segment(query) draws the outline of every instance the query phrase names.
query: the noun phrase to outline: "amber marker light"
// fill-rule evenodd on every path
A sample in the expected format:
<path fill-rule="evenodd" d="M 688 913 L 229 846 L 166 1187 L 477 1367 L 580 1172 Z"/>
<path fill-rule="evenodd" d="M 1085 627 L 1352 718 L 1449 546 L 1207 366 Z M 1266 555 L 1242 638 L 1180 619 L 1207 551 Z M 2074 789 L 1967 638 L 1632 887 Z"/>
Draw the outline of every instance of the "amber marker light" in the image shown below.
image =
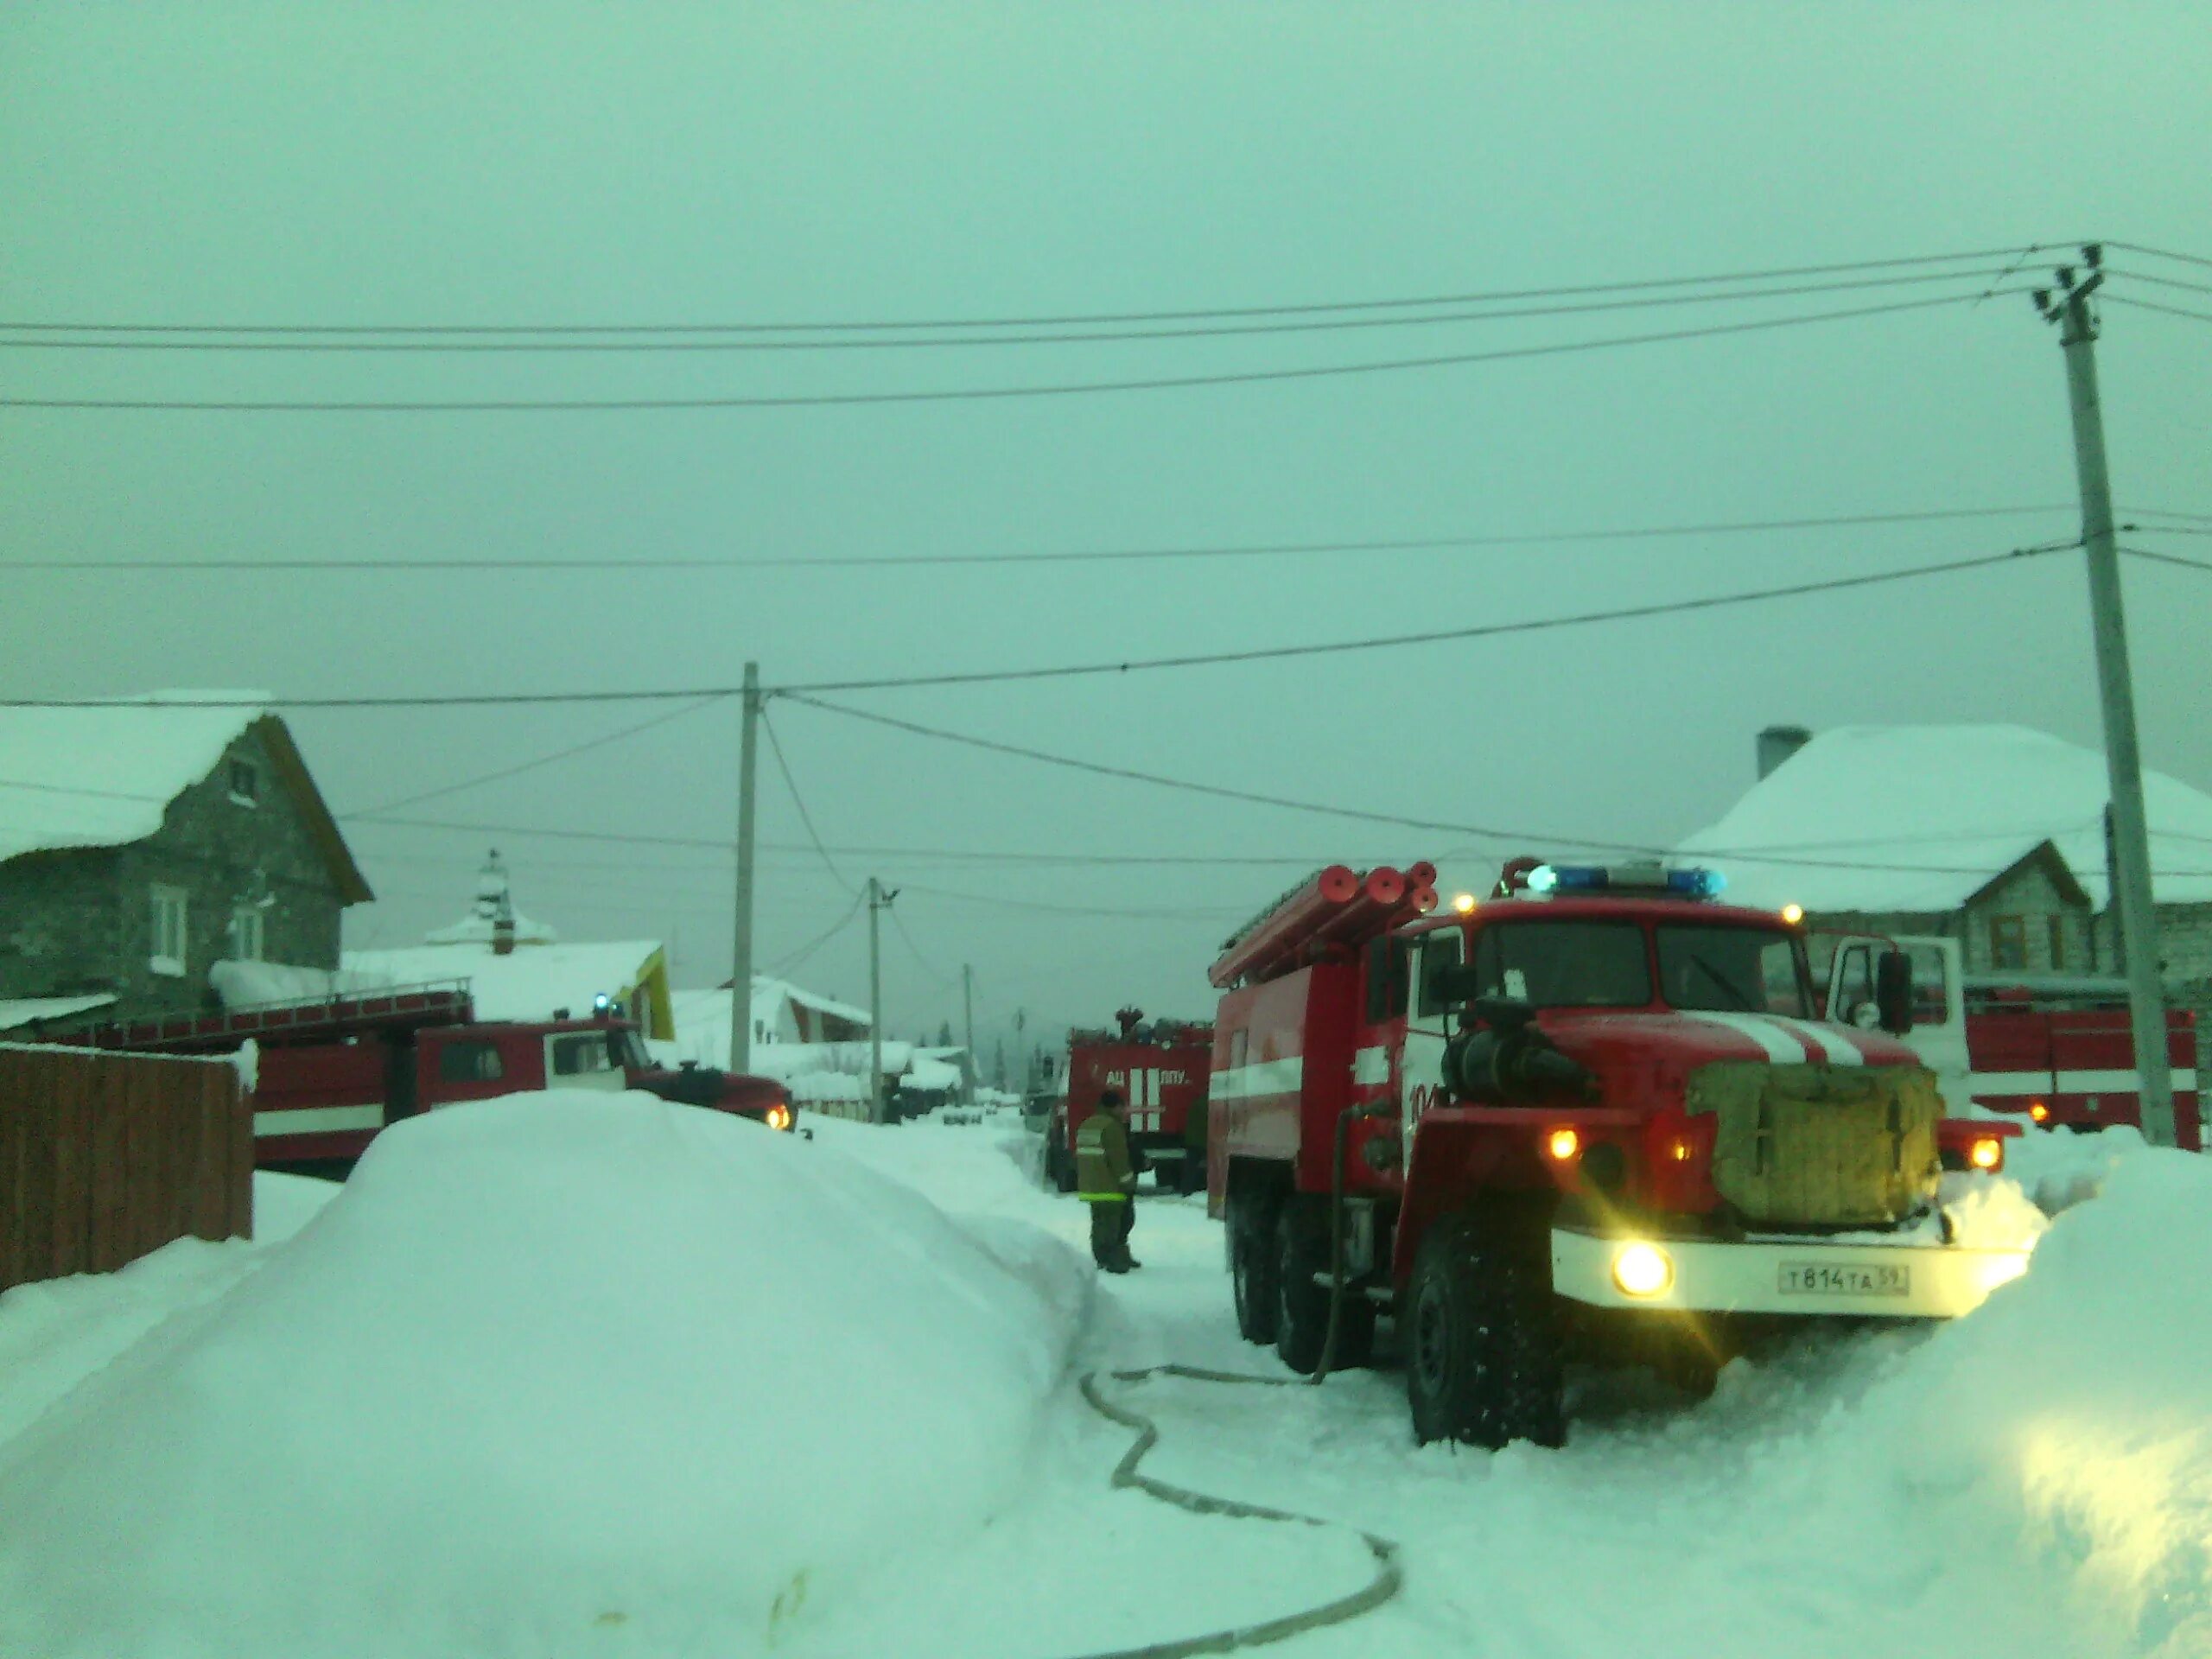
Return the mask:
<path fill-rule="evenodd" d="M 2029 1115 L 2033 1121 L 2039 1124 L 2046 1122 L 2050 1114 L 2045 1103 L 2038 1100 L 2031 1103 L 2029 1110 Z"/>
<path fill-rule="evenodd" d="M 2003 1160 L 2003 1145 L 1999 1138 L 1985 1136 L 1975 1139 L 1969 1146 L 1968 1160 L 1977 1170 L 1993 1171 L 2000 1167 Z"/>
<path fill-rule="evenodd" d="M 1564 1163 L 1573 1159 L 1580 1149 L 1580 1141 L 1578 1131 L 1572 1128 L 1560 1128 L 1551 1131 L 1547 1139 L 1546 1147 L 1549 1156 L 1557 1161 Z"/>
<path fill-rule="evenodd" d="M 1779 913 L 1785 924 L 1794 926 L 1802 922 L 1804 916 L 1803 907 L 1795 903 L 1783 906 Z"/>
<path fill-rule="evenodd" d="M 1465 915 L 1471 913 L 1477 907 L 1477 898 L 1472 893 L 1462 892 L 1453 895 L 1452 908 L 1459 914 Z"/>

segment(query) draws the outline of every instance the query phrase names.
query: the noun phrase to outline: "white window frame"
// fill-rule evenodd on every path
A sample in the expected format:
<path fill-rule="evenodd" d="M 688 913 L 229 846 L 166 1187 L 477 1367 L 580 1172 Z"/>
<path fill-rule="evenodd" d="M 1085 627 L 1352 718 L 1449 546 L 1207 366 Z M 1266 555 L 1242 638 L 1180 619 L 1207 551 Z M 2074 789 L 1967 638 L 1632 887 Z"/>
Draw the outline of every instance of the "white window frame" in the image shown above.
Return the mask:
<path fill-rule="evenodd" d="M 260 784 L 260 770 L 251 760 L 232 756 L 226 763 L 226 785 L 229 791 L 229 798 L 234 804 L 251 808 L 257 806 Z M 235 785 L 238 771 L 242 767 L 251 785 L 251 791 L 241 791 Z"/>
<path fill-rule="evenodd" d="M 265 914 L 257 904 L 242 903 L 234 906 L 231 926 L 231 954 L 236 960 L 265 961 Z"/>
<path fill-rule="evenodd" d="M 181 977 L 188 970 L 189 940 L 189 894 L 185 889 L 163 883 L 150 884 L 151 936 L 149 965 L 153 973 Z M 163 950 L 165 945 L 174 945 L 174 953 Z"/>

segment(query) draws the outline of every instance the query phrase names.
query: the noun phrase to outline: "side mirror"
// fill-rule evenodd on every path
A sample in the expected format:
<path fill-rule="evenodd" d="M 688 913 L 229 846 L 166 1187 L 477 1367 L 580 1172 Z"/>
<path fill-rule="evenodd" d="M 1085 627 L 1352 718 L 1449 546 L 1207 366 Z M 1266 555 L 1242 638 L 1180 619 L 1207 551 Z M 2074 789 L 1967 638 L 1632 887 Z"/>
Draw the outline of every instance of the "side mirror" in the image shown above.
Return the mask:
<path fill-rule="evenodd" d="M 1878 960 L 1876 969 L 1875 1004 L 1880 1029 L 1893 1035 L 1903 1036 L 1911 1032 L 1914 1023 L 1914 1003 L 1910 959 L 1905 953 L 1894 950 L 1884 953 Z"/>
<path fill-rule="evenodd" d="M 1440 1000 L 1447 1006 L 1469 1004 L 1476 999 L 1481 987 L 1477 968 L 1471 964 L 1460 963 L 1440 968 L 1430 976 L 1427 988 L 1430 996 Z"/>

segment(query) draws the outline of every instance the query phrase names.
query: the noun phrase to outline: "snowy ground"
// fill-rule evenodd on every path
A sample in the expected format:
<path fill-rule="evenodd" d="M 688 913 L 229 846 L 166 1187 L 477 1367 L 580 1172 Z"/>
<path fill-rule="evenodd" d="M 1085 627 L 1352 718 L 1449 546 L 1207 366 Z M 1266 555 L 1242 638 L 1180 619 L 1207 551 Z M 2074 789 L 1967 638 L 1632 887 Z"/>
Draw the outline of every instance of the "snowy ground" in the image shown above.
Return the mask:
<path fill-rule="evenodd" d="M 2026 1184 L 2055 1209 L 2073 1199 L 2024 1281 L 1943 1329 L 1825 1333 L 1729 1370 L 1714 1399 L 1692 1408 L 1634 1376 L 1586 1379 L 1573 1444 L 1562 1452 L 1414 1447 L 1392 1370 L 1344 1375 L 1318 1389 L 1237 1389 L 1161 1378 L 1119 1391 L 1164 1434 L 1145 1471 L 1179 1484 L 1345 1522 L 1402 1546 L 1408 1587 L 1395 1604 L 1349 1625 L 1300 1637 L 1274 1650 L 1300 1656 L 1634 1654 L 1663 1659 L 1939 1654 L 2196 1659 L 2212 1652 L 2212 1289 L 2152 1265 L 2203 1260 L 2212 1244 L 2212 1170 L 2113 1136 L 2038 1136 L 2018 1160 Z M 874 1529 L 812 1596 L 734 1639 L 711 1611 L 588 1628 L 541 1627 L 519 1645 L 497 1610 L 431 1630 L 395 1624 L 409 1653 L 1007 1656 L 1007 1659 L 1098 1653 L 1254 1621 L 1348 1593 L 1368 1576 L 1368 1556 L 1351 1532 L 1205 1516 L 1110 1491 L 1105 1478 L 1130 1439 L 1084 1404 L 1071 1378 L 1086 1368 L 1129 1369 L 1166 1361 L 1282 1376 L 1272 1355 L 1236 1338 L 1218 1230 L 1202 1203 L 1146 1193 L 1134 1242 L 1141 1273 L 1090 1283 L 1064 1276 L 1086 1217 L 1075 1201 L 1040 1190 L 1011 1123 L 874 1128 L 818 1121 L 813 1143 L 779 1143 L 818 1166 L 801 1185 L 812 1203 L 878 1195 L 869 1169 L 926 1197 L 1007 1274 L 973 1262 L 926 1212 L 901 1206 L 874 1229 L 888 1254 L 875 1263 L 910 1302 L 928 1283 L 884 1264 L 915 1249 L 982 1299 L 960 1343 L 988 1408 L 980 1421 L 941 1373 L 907 1378 L 892 1344 L 871 1386 L 902 1435 L 1003 1442 L 984 1471 L 1010 1465 L 1016 1477 L 984 1513 L 957 1503 Z M 204 1319 L 343 1217 L 344 1205 L 296 1246 L 181 1244 L 108 1279 L 31 1287 L 0 1298 L 0 1495 L 18 1495 L 30 1424 L 169 1314 Z M 1002 1317 L 1026 1306 L 1040 1326 L 1067 1314 L 1075 1345 L 1058 1383 L 1033 1400 Z M 805 1307 L 786 1314 L 795 1363 L 818 1348 Z M 928 1359 L 928 1326 L 956 1317 L 935 1302 L 901 1339 Z M 500 1593 L 535 1593 L 525 1571 L 499 1581 Z M 679 1378 L 659 1390 L 680 1415 L 689 1396 Z M 542 1454 L 553 1465 L 576 1454 L 549 1435 Z M 800 1225 L 787 1205 L 773 1218 L 787 1237 Z"/>

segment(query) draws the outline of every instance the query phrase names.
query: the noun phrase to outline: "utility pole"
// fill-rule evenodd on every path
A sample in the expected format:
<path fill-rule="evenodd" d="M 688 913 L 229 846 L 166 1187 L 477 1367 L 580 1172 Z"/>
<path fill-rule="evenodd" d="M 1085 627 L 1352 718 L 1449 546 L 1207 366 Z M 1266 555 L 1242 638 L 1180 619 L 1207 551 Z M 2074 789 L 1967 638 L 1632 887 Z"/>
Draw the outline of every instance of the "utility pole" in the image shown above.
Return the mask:
<path fill-rule="evenodd" d="M 975 1047 L 972 989 L 972 965 L 963 963 L 962 971 L 963 995 L 964 1039 L 968 1064 L 968 1103 L 973 1104 L 976 1084 L 980 1076 L 979 1065 Z"/>
<path fill-rule="evenodd" d="M 2037 289 L 2034 298 L 2045 320 L 2059 323 L 2068 378 L 2108 772 L 2113 856 L 2117 878 L 2117 902 L 2145 1136 L 2152 1145 L 2174 1146 L 2176 1128 L 2141 766 L 2094 346 L 2098 330 L 2088 302 L 2103 280 L 2100 246 L 2082 250 L 2090 273 L 2081 282 L 2071 267 L 2057 270 L 2058 290 Z"/>
<path fill-rule="evenodd" d="M 880 1123 L 887 1121 L 886 1102 L 882 1086 L 882 1009 L 880 939 L 880 914 L 898 896 L 895 890 L 887 891 L 873 875 L 867 882 L 866 897 L 869 913 L 870 1053 L 870 1122 Z"/>
<path fill-rule="evenodd" d="M 753 944 L 757 732 L 762 706 L 757 661 L 744 664 L 743 677 L 734 961 L 729 1070 L 741 1074 L 749 1071 L 752 1029 L 750 1010 L 753 970 Z"/>

